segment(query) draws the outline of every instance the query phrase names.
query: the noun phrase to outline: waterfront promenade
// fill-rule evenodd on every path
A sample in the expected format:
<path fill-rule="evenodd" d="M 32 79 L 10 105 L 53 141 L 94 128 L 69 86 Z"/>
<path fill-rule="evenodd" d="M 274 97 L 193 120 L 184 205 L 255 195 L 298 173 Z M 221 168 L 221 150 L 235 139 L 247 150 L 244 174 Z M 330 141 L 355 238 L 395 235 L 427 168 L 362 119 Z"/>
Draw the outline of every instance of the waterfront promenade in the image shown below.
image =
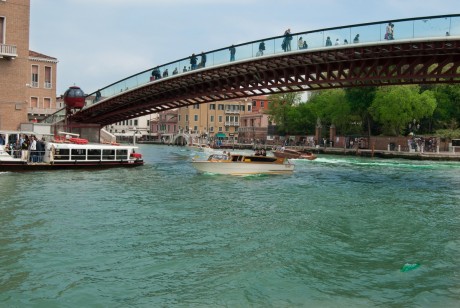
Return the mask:
<path fill-rule="evenodd" d="M 362 149 L 349 149 L 329 147 L 312 148 L 306 147 L 305 149 L 311 150 L 313 152 L 320 154 L 345 155 L 350 156 L 375 157 L 392 159 L 393 158 L 399 158 L 415 160 L 422 160 L 445 161 L 460 161 L 460 152 L 449 152 L 445 151 L 435 152 L 423 152 L 391 151 L 380 150 Z M 298 147 L 291 147 L 294 148 L 300 148 Z"/>

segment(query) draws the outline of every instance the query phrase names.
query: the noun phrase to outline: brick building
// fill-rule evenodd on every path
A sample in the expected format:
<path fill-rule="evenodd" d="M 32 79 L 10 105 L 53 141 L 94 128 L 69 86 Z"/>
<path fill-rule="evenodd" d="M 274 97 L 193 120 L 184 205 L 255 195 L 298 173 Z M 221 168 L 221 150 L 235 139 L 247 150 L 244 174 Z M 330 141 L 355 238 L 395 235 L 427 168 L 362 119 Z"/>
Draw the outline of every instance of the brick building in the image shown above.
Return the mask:
<path fill-rule="evenodd" d="M 0 1 L 0 99 L 0 129 L 5 130 L 18 130 L 20 123 L 28 122 L 28 88 L 30 72 L 29 57 L 29 37 L 30 15 L 30 0 L 9 0 L 5 1 Z"/>
<path fill-rule="evenodd" d="M 56 91 L 57 59 L 29 50 L 30 8 L 30 0 L 0 0 L 0 118 L 0 130 L 19 130 L 21 123 L 31 122 L 35 119 L 39 120 L 56 111 Z"/>

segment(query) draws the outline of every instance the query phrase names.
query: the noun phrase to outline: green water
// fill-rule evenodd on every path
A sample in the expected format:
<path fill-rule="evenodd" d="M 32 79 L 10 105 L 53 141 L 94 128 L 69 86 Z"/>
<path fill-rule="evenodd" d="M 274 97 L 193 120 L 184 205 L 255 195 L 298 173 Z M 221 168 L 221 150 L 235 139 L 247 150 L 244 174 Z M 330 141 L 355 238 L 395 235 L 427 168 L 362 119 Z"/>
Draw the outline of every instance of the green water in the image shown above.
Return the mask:
<path fill-rule="evenodd" d="M 197 154 L 178 147 L 140 146 L 147 165 L 133 169 L 21 173 L 0 173 L 0 307 L 326 307 L 456 307 L 460 299 L 460 163 L 365 159 L 351 157 L 321 156 L 315 161 L 297 162 L 293 175 L 240 177 L 198 174 L 189 163 Z M 420 264 L 409 271 L 401 271 L 406 264 Z"/>

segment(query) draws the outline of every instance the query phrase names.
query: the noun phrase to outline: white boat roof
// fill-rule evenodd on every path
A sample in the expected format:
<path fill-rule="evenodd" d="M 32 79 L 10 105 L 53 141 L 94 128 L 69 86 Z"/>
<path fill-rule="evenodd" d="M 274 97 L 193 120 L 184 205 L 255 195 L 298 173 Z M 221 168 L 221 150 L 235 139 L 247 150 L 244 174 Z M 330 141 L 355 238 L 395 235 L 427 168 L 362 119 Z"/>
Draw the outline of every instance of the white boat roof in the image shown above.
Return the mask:
<path fill-rule="evenodd" d="M 66 143 L 46 142 L 50 145 L 54 145 L 56 149 L 57 148 L 62 149 L 116 149 L 135 149 L 139 148 L 137 146 L 129 145 L 122 145 L 102 144 L 96 143 L 80 144 L 70 143 Z"/>

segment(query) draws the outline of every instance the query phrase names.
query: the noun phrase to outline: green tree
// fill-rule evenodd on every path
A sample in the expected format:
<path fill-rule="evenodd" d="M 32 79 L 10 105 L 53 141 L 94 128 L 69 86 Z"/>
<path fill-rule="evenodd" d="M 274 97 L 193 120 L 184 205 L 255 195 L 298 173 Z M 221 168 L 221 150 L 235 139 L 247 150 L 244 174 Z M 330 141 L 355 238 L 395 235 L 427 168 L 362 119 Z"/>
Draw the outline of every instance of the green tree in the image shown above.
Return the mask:
<path fill-rule="evenodd" d="M 377 90 L 375 98 L 370 108 L 370 112 L 375 120 L 382 124 L 383 128 L 385 134 L 394 135 L 400 135 L 411 121 L 415 119 L 419 121 L 423 118 L 432 116 L 436 106 L 436 100 L 433 92 L 429 90 L 420 93 L 420 87 L 416 85 L 408 86 L 395 86 L 381 87 Z"/>
<path fill-rule="evenodd" d="M 363 124 L 362 127 L 363 132 L 366 128 L 369 137 L 371 134 L 371 122 L 372 118 L 370 114 L 369 109 L 373 102 L 376 94 L 377 88 L 372 86 L 373 87 L 367 87 L 345 88 L 345 95 L 353 115 L 359 117 L 360 121 Z"/>
<path fill-rule="evenodd" d="M 316 119 L 320 119 L 322 124 L 328 126 L 334 124 L 336 127 L 338 132 L 345 134 L 349 133 L 352 128 L 353 124 L 357 120 L 351 115 L 350 107 L 346 99 L 344 89 L 333 89 L 331 90 L 323 90 L 312 95 L 308 103 L 311 106 L 310 111 Z"/>
<path fill-rule="evenodd" d="M 268 112 L 270 120 L 276 124 L 277 128 L 279 134 L 283 135 L 289 133 L 293 130 L 295 120 L 296 112 L 294 111 L 297 105 L 300 103 L 301 95 L 300 93 L 280 93 L 280 94 L 269 95 L 269 107 Z"/>
<path fill-rule="evenodd" d="M 438 103 L 433 115 L 433 124 L 435 129 L 450 129 L 454 130 L 458 127 L 458 123 L 460 123 L 460 85 L 458 84 L 451 85 L 447 84 L 442 84 L 440 85 L 436 85 L 433 89 L 437 102 Z"/>

